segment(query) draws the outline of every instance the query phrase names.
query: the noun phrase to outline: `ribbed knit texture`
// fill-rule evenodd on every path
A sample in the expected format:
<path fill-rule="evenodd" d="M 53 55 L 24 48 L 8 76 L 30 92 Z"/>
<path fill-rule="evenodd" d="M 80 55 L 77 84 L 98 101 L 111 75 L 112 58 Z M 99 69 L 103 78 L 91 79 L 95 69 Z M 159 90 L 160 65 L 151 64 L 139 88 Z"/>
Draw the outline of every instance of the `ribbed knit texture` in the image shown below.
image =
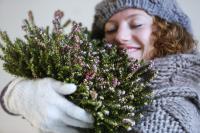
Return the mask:
<path fill-rule="evenodd" d="M 168 56 L 169 57 L 155 59 L 153 64 L 153 68 L 159 72 L 156 77 L 151 83 L 153 90 L 153 102 L 150 106 L 150 110 L 148 112 L 138 124 L 134 128 L 135 131 L 131 132 L 152 133 L 200 133 L 200 85 L 199 87 L 200 79 L 200 53 L 191 53 L 189 54 L 180 54 Z"/>
<path fill-rule="evenodd" d="M 98 38 L 103 37 L 104 30 L 104 26 L 111 16 L 120 11 L 124 9 L 131 8 L 141 9 L 145 11 L 149 14 L 153 16 L 158 16 L 163 19 L 164 19 L 169 22 L 174 22 L 179 24 L 183 27 L 190 33 L 192 34 L 192 32 L 191 23 L 189 18 L 182 10 L 178 5 L 176 0 L 103 0 L 96 6 L 96 10 L 92 30 L 94 38 Z"/>

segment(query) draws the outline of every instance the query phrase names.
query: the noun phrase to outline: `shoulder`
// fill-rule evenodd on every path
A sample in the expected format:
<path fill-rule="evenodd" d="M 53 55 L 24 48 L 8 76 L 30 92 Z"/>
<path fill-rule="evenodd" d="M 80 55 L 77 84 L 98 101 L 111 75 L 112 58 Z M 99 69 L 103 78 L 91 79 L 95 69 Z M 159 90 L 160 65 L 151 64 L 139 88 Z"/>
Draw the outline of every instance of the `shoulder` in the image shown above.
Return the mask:
<path fill-rule="evenodd" d="M 156 77 L 155 78 L 152 83 L 153 84 L 153 88 L 167 87 L 177 85 L 187 86 L 190 85 L 195 85 L 200 83 L 200 53 L 198 52 L 191 52 L 193 53 L 177 54 L 171 55 L 161 58 L 157 58 L 153 60 L 152 61 L 152 69 L 154 69 L 157 73 Z"/>
<path fill-rule="evenodd" d="M 144 118 L 139 125 L 142 126 L 150 124 L 157 124 L 153 126 L 158 128 L 160 126 L 163 128 L 167 127 L 176 129 L 170 132 L 192 132 L 197 133 L 198 128 L 200 125 L 200 85 L 199 87 L 200 79 L 200 54 L 197 52 L 195 53 L 180 54 L 172 55 L 162 58 L 158 58 L 153 61 L 152 68 L 157 71 L 157 75 L 151 83 L 151 87 L 153 88 L 153 102 L 151 106 L 153 110 L 149 111 L 148 115 L 144 117 Z M 168 133 L 168 128 L 164 130 Z M 142 128 L 146 129 L 148 127 Z M 178 127 L 179 129 L 174 128 Z M 154 130 L 156 129 L 151 129 Z"/>
<path fill-rule="evenodd" d="M 143 133 L 163 132 L 172 133 L 176 132 L 179 133 L 185 133 L 189 132 L 194 133 L 198 133 L 198 128 L 200 125 L 200 116 L 198 112 L 198 109 L 190 102 L 185 99 L 181 97 L 167 97 L 163 98 L 160 98 L 154 99 L 152 104 L 151 106 L 151 110 L 149 110 L 147 114 L 145 114 L 142 120 L 134 127 L 132 128 L 137 131 Z"/>

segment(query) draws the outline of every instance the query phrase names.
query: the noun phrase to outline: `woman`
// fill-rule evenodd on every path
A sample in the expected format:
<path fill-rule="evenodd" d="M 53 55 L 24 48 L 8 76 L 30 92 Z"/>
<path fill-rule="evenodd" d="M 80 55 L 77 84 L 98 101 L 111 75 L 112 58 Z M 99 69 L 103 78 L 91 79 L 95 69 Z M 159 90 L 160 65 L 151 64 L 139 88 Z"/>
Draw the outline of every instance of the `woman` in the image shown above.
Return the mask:
<path fill-rule="evenodd" d="M 147 61 L 153 60 L 152 68 L 158 71 L 156 78 L 151 83 L 154 97 L 147 114 L 143 118 L 141 121 L 134 126 L 132 132 L 153 133 L 161 133 L 165 132 L 170 133 L 199 133 L 198 128 L 200 125 L 200 99 L 199 101 L 200 92 L 198 83 L 200 80 L 200 58 L 198 52 L 196 52 L 196 43 L 193 38 L 189 19 L 179 7 L 175 0 L 104 0 L 97 5 L 92 31 L 94 38 L 105 39 L 110 43 L 117 44 L 119 48 L 126 49 L 127 53 L 130 58 L 135 58 L 139 60 L 143 59 Z M 18 114 L 23 116 L 43 132 L 68 133 L 82 132 L 82 128 L 92 128 L 93 119 L 92 116 L 79 107 L 66 100 L 62 95 L 67 95 L 72 93 L 76 90 L 76 86 L 72 84 L 66 84 L 47 78 L 43 79 L 33 80 L 18 79 L 11 82 L 2 93 L 2 104 L 5 110 L 13 114 Z"/>

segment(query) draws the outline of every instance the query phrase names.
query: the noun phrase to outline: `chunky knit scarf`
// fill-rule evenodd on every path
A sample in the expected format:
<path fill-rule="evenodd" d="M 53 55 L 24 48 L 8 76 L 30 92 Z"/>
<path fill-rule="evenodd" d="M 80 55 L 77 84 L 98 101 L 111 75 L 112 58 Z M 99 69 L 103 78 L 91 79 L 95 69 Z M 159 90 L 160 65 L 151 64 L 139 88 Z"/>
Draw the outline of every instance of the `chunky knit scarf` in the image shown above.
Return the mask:
<path fill-rule="evenodd" d="M 200 85 L 199 87 L 200 79 L 200 54 L 196 52 L 191 53 L 171 55 L 164 58 L 158 58 L 153 61 L 153 69 L 157 70 L 158 73 L 155 79 L 151 82 L 151 86 L 153 89 L 153 102 L 150 106 L 150 110 L 148 112 L 139 123 L 135 126 L 131 132 L 151 133 L 200 133 Z"/>

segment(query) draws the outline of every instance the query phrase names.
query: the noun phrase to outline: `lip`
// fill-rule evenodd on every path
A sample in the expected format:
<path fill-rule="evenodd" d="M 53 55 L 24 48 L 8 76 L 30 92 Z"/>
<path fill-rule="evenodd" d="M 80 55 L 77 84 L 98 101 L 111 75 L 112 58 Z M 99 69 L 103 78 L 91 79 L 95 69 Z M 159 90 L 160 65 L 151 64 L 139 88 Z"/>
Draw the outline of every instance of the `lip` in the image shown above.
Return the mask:
<path fill-rule="evenodd" d="M 121 47 L 121 48 L 129 50 L 140 50 L 142 48 L 137 46 L 124 45 L 124 46 Z"/>
<path fill-rule="evenodd" d="M 137 47 L 130 46 L 126 47 L 126 49 L 140 49 L 140 47 Z"/>

